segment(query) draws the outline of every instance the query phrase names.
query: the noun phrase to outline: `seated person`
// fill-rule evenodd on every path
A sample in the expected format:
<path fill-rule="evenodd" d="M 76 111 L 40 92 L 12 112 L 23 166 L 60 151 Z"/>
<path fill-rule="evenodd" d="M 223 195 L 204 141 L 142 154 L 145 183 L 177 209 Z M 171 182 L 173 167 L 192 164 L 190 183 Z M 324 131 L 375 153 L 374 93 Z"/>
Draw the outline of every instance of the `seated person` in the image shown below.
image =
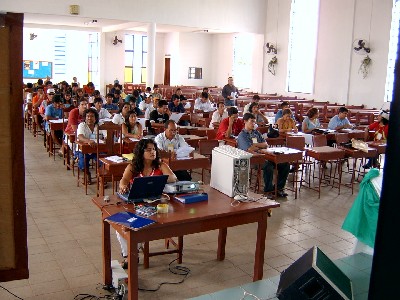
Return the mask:
<path fill-rule="evenodd" d="M 209 92 L 209 88 L 207 87 L 203 87 L 203 90 L 202 91 L 208 94 L 208 99 L 213 103 L 214 103 L 214 99 L 213 97 Z"/>
<path fill-rule="evenodd" d="M 256 123 L 259 126 L 266 126 L 269 122 L 267 118 L 268 117 L 265 117 L 263 113 L 260 112 L 258 102 L 254 102 L 250 104 L 249 108 L 249 112 L 255 117 Z"/>
<path fill-rule="evenodd" d="M 102 96 L 101 95 L 99 90 L 95 90 L 92 95 L 89 95 L 89 104 L 94 104 L 94 99 L 99 98 L 101 98 L 103 100 Z"/>
<path fill-rule="evenodd" d="M 122 89 L 122 85 L 120 85 L 118 80 L 114 80 L 114 84 L 112 88 L 110 89 L 110 93 L 113 94 L 115 94 L 113 93 L 117 90 L 121 91 Z"/>
<path fill-rule="evenodd" d="M 108 110 L 119 110 L 119 109 L 118 105 L 113 103 L 113 94 L 109 93 L 108 93 L 106 97 L 106 102 L 107 103 L 103 104 L 103 108 L 107 109 Z"/>
<path fill-rule="evenodd" d="M 85 93 L 89 95 L 90 96 L 92 96 L 95 90 L 95 88 L 93 82 L 88 82 L 86 86 L 84 86 L 83 91 L 83 93 Z"/>
<path fill-rule="evenodd" d="M 157 109 L 152 111 L 150 114 L 150 116 L 148 124 L 148 131 L 153 133 L 154 131 L 151 125 L 152 124 L 156 123 L 157 124 L 163 124 L 167 121 L 169 120 L 170 112 L 168 108 L 168 104 L 166 100 L 159 100 Z"/>
<path fill-rule="evenodd" d="M 284 108 L 282 117 L 277 120 L 277 125 L 280 133 L 289 132 L 293 131 L 294 132 L 298 132 L 298 128 L 296 126 L 295 121 L 291 118 L 292 114 L 292 111 L 289 109 L 285 109 Z"/>
<path fill-rule="evenodd" d="M 49 120 L 62 119 L 63 115 L 62 103 L 62 99 L 60 94 L 55 94 L 52 100 L 52 104 L 51 104 L 46 107 L 45 114 L 45 130 L 50 133 L 50 127 L 48 122 Z M 61 145 L 62 141 L 63 134 L 63 130 L 55 130 L 54 133 L 53 138 L 55 142 L 59 145 Z"/>
<path fill-rule="evenodd" d="M 110 119 L 112 116 L 110 112 L 106 109 L 102 107 L 103 103 L 103 102 L 102 98 L 95 98 L 94 101 L 94 106 L 97 111 L 99 116 L 99 120 L 106 119 Z"/>
<path fill-rule="evenodd" d="M 45 95 L 43 86 L 37 86 L 36 91 L 37 89 L 37 93 L 34 97 L 33 95 L 32 104 L 32 109 L 34 113 L 33 117 L 35 122 L 38 126 L 40 128 L 43 121 L 42 115 L 38 114 L 39 110 L 39 108 L 44 100 L 45 102 L 46 100 L 46 93 Z"/>
<path fill-rule="evenodd" d="M 183 106 L 185 109 L 186 110 L 190 109 L 191 107 L 191 103 L 185 98 L 186 99 L 182 99 L 181 102 Z"/>
<path fill-rule="evenodd" d="M 252 98 L 252 102 L 249 103 L 245 105 L 244 109 L 243 110 L 243 114 L 246 113 L 252 113 L 250 109 L 250 105 L 253 103 L 257 103 L 258 104 L 260 100 L 260 98 L 258 94 L 254 94 Z"/>
<path fill-rule="evenodd" d="M 144 115 L 145 119 L 150 119 L 150 113 L 158 108 L 158 104 L 159 100 L 158 98 L 153 98 L 152 104 L 151 106 L 147 106 L 147 108 Z"/>
<path fill-rule="evenodd" d="M 96 159 L 96 152 L 97 128 L 99 120 L 97 110 L 93 108 L 89 108 L 84 111 L 83 115 L 84 121 L 78 125 L 77 134 L 77 140 L 89 144 L 93 149 L 93 153 L 85 154 L 79 151 L 75 151 L 78 157 L 78 165 L 79 169 L 84 171 L 84 173 L 87 178 L 87 182 L 90 186 L 91 182 L 91 174 L 89 168 L 90 163 L 90 159 Z"/>
<path fill-rule="evenodd" d="M 147 109 L 148 108 L 152 106 L 153 104 L 153 99 L 152 95 L 150 95 L 143 100 L 145 101 L 140 102 L 140 103 L 138 107 L 143 113 L 145 113 Z"/>
<path fill-rule="evenodd" d="M 135 112 L 137 116 L 143 115 L 144 113 L 137 107 L 137 103 L 135 99 L 133 98 L 132 97 L 129 101 L 130 109 L 131 110 Z"/>
<path fill-rule="evenodd" d="M 123 103 L 124 102 L 121 96 L 121 91 L 119 90 L 115 90 L 114 95 L 113 93 L 113 98 L 112 103 L 116 104 L 118 105 Z"/>
<path fill-rule="evenodd" d="M 182 92 L 181 88 L 177 88 L 175 92 L 176 93 L 172 95 L 171 100 L 172 102 L 175 98 L 179 98 L 182 102 L 183 99 L 187 99 L 186 98 L 182 93 Z"/>
<path fill-rule="evenodd" d="M 185 109 L 180 100 L 178 97 L 175 97 L 174 100 L 169 102 L 168 104 L 168 108 L 171 112 L 180 113 L 185 113 Z"/>
<path fill-rule="evenodd" d="M 317 108 L 313 107 L 308 110 L 307 114 L 302 123 L 302 132 L 305 133 L 311 133 L 314 129 L 322 127 L 321 126 L 319 120 L 319 111 Z"/>
<path fill-rule="evenodd" d="M 244 124 L 242 120 L 238 118 L 238 111 L 236 107 L 228 107 L 227 109 L 228 117 L 222 120 L 218 128 L 217 134 L 215 139 L 220 140 L 222 140 L 226 138 L 232 138 L 232 136 L 238 136 L 244 127 Z"/>
<path fill-rule="evenodd" d="M 199 98 L 195 100 L 194 109 L 195 113 L 210 112 L 215 110 L 215 108 L 211 102 L 208 98 L 208 93 L 204 92 L 202 92 L 200 98 Z"/>
<path fill-rule="evenodd" d="M 127 119 L 128 113 L 130 110 L 130 104 L 128 103 L 124 103 L 122 107 L 119 111 L 118 114 L 115 114 L 112 120 L 113 123 L 118 125 L 122 125 L 125 121 Z"/>
<path fill-rule="evenodd" d="M 161 92 L 160 94 L 160 90 L 158 86 L 159 85 L 154 85 L 153 90 L 153 91 L 152 95 L 154 100 L 156 99 L 161 100 L 163 98 Z"/>
<path fill-rule="evenodd" d="M 367 142 L 370 138 L 370 131 L 373 131 L 373 141 L 378 142 L 383 142 L 387 140 L 388 132 L 389 117 L 389 113 L 385 111 L 382 111 L 377 117 L 377 121 L 369 125 L 365 130 L 365 139 Z M 371 158 L 369 158 L 367 163 L 363 166 L 364 169 L 368 169 L 372 167 L 377 168 L 381 167 L 380 166 L 378 161 L 379 155 L 378 156 Z"/>
<path fill-rule="evenodd" d="M 228 114 L 226 110 L 225 109 L 225 105 L 222 101 L 217 104 L 217 110 L 213 112 L 210 123 L 209 128 L 217 128 L 222 120 L 228 117 Z"/>
<path fill-rule="evenodd" d="M 350 123 L 347 117 L 348 113 L 348 109 L 344 107 L 340 107 L 338 111 L 338 115 L 336 115 L 333 117 L 331 119 L 328 124 L 328 129 L 335 130 L 337 131 L 338 130 L 350 128 L 354 127 L 350 124 Z"/>
<path fill-rule="evenodd" d="M 157 135 L 154 140 L 156 143 L 158 148 L 163 151 L 170 152 L 176 152 L 179 148 L 184 147 L 190 147 L 186 142 L 183 137 L 177 134 L 177 127 L 176 123 L 172 120 L 167 120 L 164 125 L 165 131 Z M 192 179 L 191 176 L 187 170 L 178 170 L 174 172 L 179 181 L 189 181 Z"/>
<path fill-rule="evenodd" d="M 72 97 L 71 92 L 68 91 L 64 93 L 63 101 L 65 109 L 63 110 L 66 111 L 68 112 L 74 108 L 74 103 Z"/>
<path fill-rule="evenodd" d="M 275 123 L 277 123 L 278 119 L 280 119 L 283 115 L 283 110 L 285 109 L 289 109 L 289 102 L 285 101 L 280 104 L 280 109 L 275 116 Z M 291 117 L 294 121 L 295 119 L 295 118 L 293 114 L 292 113 Z"/>
<path fill-rule="evenodd" d="M 119 183 L 119 192 L 124 194 L 128 192 L 132 183 L 136 177 L 166 175 L 168 175 L 167 183 L 176 182 L 176 177 L 167 164 L 161 162 L 159 151 L 155 142 L 150 139 L 142 139 L 137 143 L 133 152 L 134 156 L 132 163 L 127 166 L 125 170 L 122 178 Z M 121 247 L 121 253 L 124 259 L 121 265 L 124 269 L 128 269 L 128 260 L 127 262 L 128 250 L 127 242 L 117 231 L 117 237 Z"/>
<path fill-rule="evenodd" d="M 131 138 L 141 139 L 143 136 L 143 130 L 142 126 L 137 120 L 137 116 L 135 112 L 136 111 L 131 110 L 130 112 L 129 110 L 127 117 L 122 125 L 122 133 L 124 137 Z"/>
<path fill-rule="evenodd" d="M 262 136 L 260 132 L 254 129 L 256 122 L 255 118 L 251 113 L 247 113 L 243 115 L 244 125 L 244 129 L 240 133 L 238 137 L 237 142 L 238 148 L 254 154 L 263 153 L 259 150 L 268 148 L 268 145 L 265 140 Z M 286 183 L 289 172 L 289 163 L 282 163 L 278 164 L 277 195 L 280 197 L 286 197 L 287 193 L 284 192 L 284 188 Z M 264 193 L 274 192 L 273 179 L 274 170 L 275 164 L 266 160 L 263 166 Z"/>

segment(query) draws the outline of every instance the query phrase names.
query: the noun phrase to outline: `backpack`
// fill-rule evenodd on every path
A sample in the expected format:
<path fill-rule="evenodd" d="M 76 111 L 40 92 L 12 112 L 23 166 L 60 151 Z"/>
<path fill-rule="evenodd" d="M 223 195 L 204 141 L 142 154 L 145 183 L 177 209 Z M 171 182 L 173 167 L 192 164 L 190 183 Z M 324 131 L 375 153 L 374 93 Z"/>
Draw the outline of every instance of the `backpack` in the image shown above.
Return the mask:
<path fill-rule="evenodd" d="M 270 138 L 275 138 L 279 137 L 279 130 L 274 127 L 274 125 L 270 124 L 269 127 L 267 134 L 267 137 Z"/>

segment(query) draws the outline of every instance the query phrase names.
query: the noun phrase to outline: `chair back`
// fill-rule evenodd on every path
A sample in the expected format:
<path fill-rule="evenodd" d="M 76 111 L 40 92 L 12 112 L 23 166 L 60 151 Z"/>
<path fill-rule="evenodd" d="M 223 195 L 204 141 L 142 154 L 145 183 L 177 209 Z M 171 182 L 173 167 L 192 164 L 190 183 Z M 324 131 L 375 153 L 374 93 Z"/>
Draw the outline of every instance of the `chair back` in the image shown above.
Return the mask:
<path fill-rule="evenodd" d="M 214 139 L 215 140 L 199 140 L 199 144 L 198 142 L 199 148 L 199 154 L 211 157 L 212 151 L 214 148 L 219 146 L 219 142 L 218 141 Z"/>
<path fill-rule="evenodd" d="M 349 142 L 350 140 L 348 133 L 337 133 L 336 136 L 336 143 L 337 145 L 341 145 L 341 144 Z"/>
<path fill-rule="evenodd" d="M 320 134 L 322 135 L 314 135 L 313 138 L 313 147 L 318 147 L 327 146 L 327 139 L 326 135 Z"/>
<path fill-rule="evenodd" d="M 288 135 L 286 138 L 286 145 L 287 147 L 303 151 L 305 148 L 305 137 L 303 136 L 298 136 Z"/>
<path fill-rule="evenodd" d="M 106 156 L 116 154 L 122 154 L 123 149 L 122 134 L 122 125 L 118 125 L 111 122 L 107 122 L 97 126 L 97 132 L 96 136 L 97 140 L 97 158 L 101 154 L 102 156 Z M 102 148 L 100 142 L 100 137 L 101 131 L 105 131 L 107 135 L 105 141 L 105 147 Z M 116 145 L 115 141 L 119 141 Z M 101 148 L 101 153 L 99 150 L 100 146 Z"/>
<path fill-rule="evenodd" d="M 218 129 L 211 129 L 206 131 L 207 133 L 207 139 L 210 140 L 215 140 Z"/>

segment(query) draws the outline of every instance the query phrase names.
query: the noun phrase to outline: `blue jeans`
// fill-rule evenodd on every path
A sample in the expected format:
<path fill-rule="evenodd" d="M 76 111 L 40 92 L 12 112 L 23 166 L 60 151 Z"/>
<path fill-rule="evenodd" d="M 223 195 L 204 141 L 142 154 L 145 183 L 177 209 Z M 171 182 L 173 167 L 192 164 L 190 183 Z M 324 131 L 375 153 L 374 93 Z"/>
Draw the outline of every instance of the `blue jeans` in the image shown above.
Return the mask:
<path fill-rule="evenodd" d="M 78 165 L 79 169 L 83 170 L 85 169 L 89 169 L 90 161 L 90 159 L 92 159 L 96 160 L 97 155 L 95 154 L 97 153 L 85 154 L 81 153 L 83 152 L 78 151 L 74 154 L 78 156 Z M 87 163 L 86 164 L 86 165 L 83 164 Z"/>
<path fill-rule="evenodd" d="M 264 191 L 265 192 L 269 192 L 274 190 L 273 181 L 273 177 L 275 165 L 274 163 L 268 161 L 267 160 L 263 166 Z M 289 173 L 290 167 L 289 163 L 282 163 L 277 165 L 278 173 L 277 186 L 278 190 L 283 190 L 285 186 L 287 179 Z"/>
<path fill-rule="evenodd" d="M 235 105 L 235 101 L 231 99 L 226 99 L 228 98 L 224 99 L 224 102 L 225 106 L 233 106 Z"/>

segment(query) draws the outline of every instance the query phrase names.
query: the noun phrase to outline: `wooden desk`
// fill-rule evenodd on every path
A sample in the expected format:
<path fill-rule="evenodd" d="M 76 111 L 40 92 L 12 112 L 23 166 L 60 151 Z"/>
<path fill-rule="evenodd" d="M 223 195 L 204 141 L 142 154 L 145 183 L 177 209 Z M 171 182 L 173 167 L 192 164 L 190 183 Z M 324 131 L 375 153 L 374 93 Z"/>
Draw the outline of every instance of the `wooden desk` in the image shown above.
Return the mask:
<path fill-rule="evenodd" d="M 303 152 L 299 150 L 290 148 L 283 147 L 281 148 L 273 148 L 263 149 L 262 151 L 265 157 L 265 159 L 275 164 L 274 169 L 274 181 L 275 189 L 274 194 L 276 200 L 277 194 L 278 186 L 277 188 L 278 174 L 278 164 L 283 163 L 295 163 L 303 159 Z M 297 180 L 294 180 L 295 184 L 295 190 L 294 188 L 295 195 L 295 199 L 297 199 Z M 285 153 L 278 154 L 273 152 L 281 149 Z M 297 167 L 294 172 L 295 179 L 297 175 Z"/>
<path fill-rule="evenodd" d="M 132 138 L 124 138 L 123 141 L 123 147 L 131 152 L 133 152 L 133 151 L 135 147 L 138 142 L 139 141 L 133 140 L 130 139 Z"/>
<path fill-rule="evenodd" d="M 333 161 L 337 163 L 339 176 L 338 177 L 338 193 L 340 194 L 341 179 L 342 167 L 340 162 L 345 156 L 345 151 L 341 149 L 327 146 L 320 147 L 314 147 L 306 149 L 306 155 L 322 162 L 325 164 L 330 161 Z M 318 187 L 319 199 L 321 192 L 321 184 L 324 166 L 321 162 L 319 165 L 319 182 Z M 332 180 L 332 187 L 334 184 L 334 180 Z"/>
<path fill-rule="evenodd" d="M 53 155 L 55 161 L 55 155 L 56 157 L 55 150 L 56 150 L 55 145 L 56 145 L 54 141 L 55 139 L 55 131 L 59 130 L 64 131 L 65 128 L 67 124 L 68 120 L 65 120 L 60 119 L 56 120 L 50 120 L 48 121 L 49 127 L 50 132 L 49 133 L 46 140 L 47 144 L 47 149 L 50 155 L 48 156 Z M 62 146 L 61 144 L 60 147 Z"/>
<path fill-rule="evenodd" d="M 110 225 L 120 233 L 128 241 L 128 300 L 138 299 L 138 258 L 137 243 L 142 242 L 147 242 L 155 240 L 168 238 L 172 236 L 179 236 L 219 229 L 218 241 L 217 260 L 224 261 L 227 232 L 228 227 L 258 222 L 254 267 L 253 281 L 261 280 L 263 276 L 263 271 L 266 233 L 267 227 L 267 211 L 272 208 L 279 207 L 279 203 L 273 202 L 266 204 L 256 202 L 246 203 L 241 203 L 237 206 L 230 206 L 233 199 L 216 190 L 206 187 L 209 197 L 208 201 L 195 203 L 186 205 L 174 200 L 169 201 L 169 214 L 158 214 L 151 217 L 156 223 L 137 231 L 131 231 L 124 227 L 104 221 L 110 215 L 126 210 L 134 212 L 134 205 L 116 205 L 121 200 L 115 196 L 110 196 L 110 203 L 105 203 L 103 197 L 96 197 L 92 199 L 93 203 L 102 210 L 102 236 L 103 258 L 103 280 L 106 285 L 112 285 L 111 256 Z"/>
<path fill-rule="evenodd" d="M 195 135 L 189 134 L 187 135 L 181 135 L 189 145 L 195 148 L 198 148 L 198 144 L 199 140 L 203 140 L 208 138 L 205 136 L 203 137 Z"/>
<path fill-rule="evenodd" d="M 66 165 L 67 170 L 73 169 L 72 170 L 73 176 L 75 176 L 74 169 L 74 167 L 75 163 L 73 159 L 71 163 L 71 152 L 73 153 L 75 145 L 74 145 L 76 137 L 75 134 L 72 134 L 64 132 L 63 148 L 64 150 L 64 165 Z"/>
<path fill-rule="evenodd" d="M 385 154 L 386 150 L 386 141 L 382 142 L 370 141 L 371 142 L 367 142 L 367 143 L 369 147 L 377 149 L 377 153 L 378 155 L 383 154 Z"/>
<path fill-rule="evenodd" d="M 356 139 L 360 139 L 364 140 L 365 135 L 365 131 L 357 129 L 343 129 L 338 131 L 341 133 L 348 133 L 349 139 L 355 138 Z"/>
<path fill-rule="evenodd" d="M 183 170 L 190 170 L 199 168 L 203 169 L 204 168 L 209 168 L 210 166 L 210 162 L 209 158 L 203 155 L 197 154 L 199 153 L 194 153 L 194 156 L 186 159 L 179 159 L 163 158 L 162 160 L 166 163 L 168 164 L 172 171 Z"/>
<path fill-rule="evenodd" d="M 130 163 L 130 161 L 115 162 L 108 160 L 106 157 L 99 158 L 99 159 L 102 163 L 102 168 L 110 173 L 112 177 L 112 193 L 114 196 L 115 192 L 115 187 L 114 183 L 116 177 L 121 177 L 123 174 L 126 168 Z M 99 185 L 99 190 L 103 192 L 103 187 Z M 100 196 L 102 196 L 101 193 Z"/>

